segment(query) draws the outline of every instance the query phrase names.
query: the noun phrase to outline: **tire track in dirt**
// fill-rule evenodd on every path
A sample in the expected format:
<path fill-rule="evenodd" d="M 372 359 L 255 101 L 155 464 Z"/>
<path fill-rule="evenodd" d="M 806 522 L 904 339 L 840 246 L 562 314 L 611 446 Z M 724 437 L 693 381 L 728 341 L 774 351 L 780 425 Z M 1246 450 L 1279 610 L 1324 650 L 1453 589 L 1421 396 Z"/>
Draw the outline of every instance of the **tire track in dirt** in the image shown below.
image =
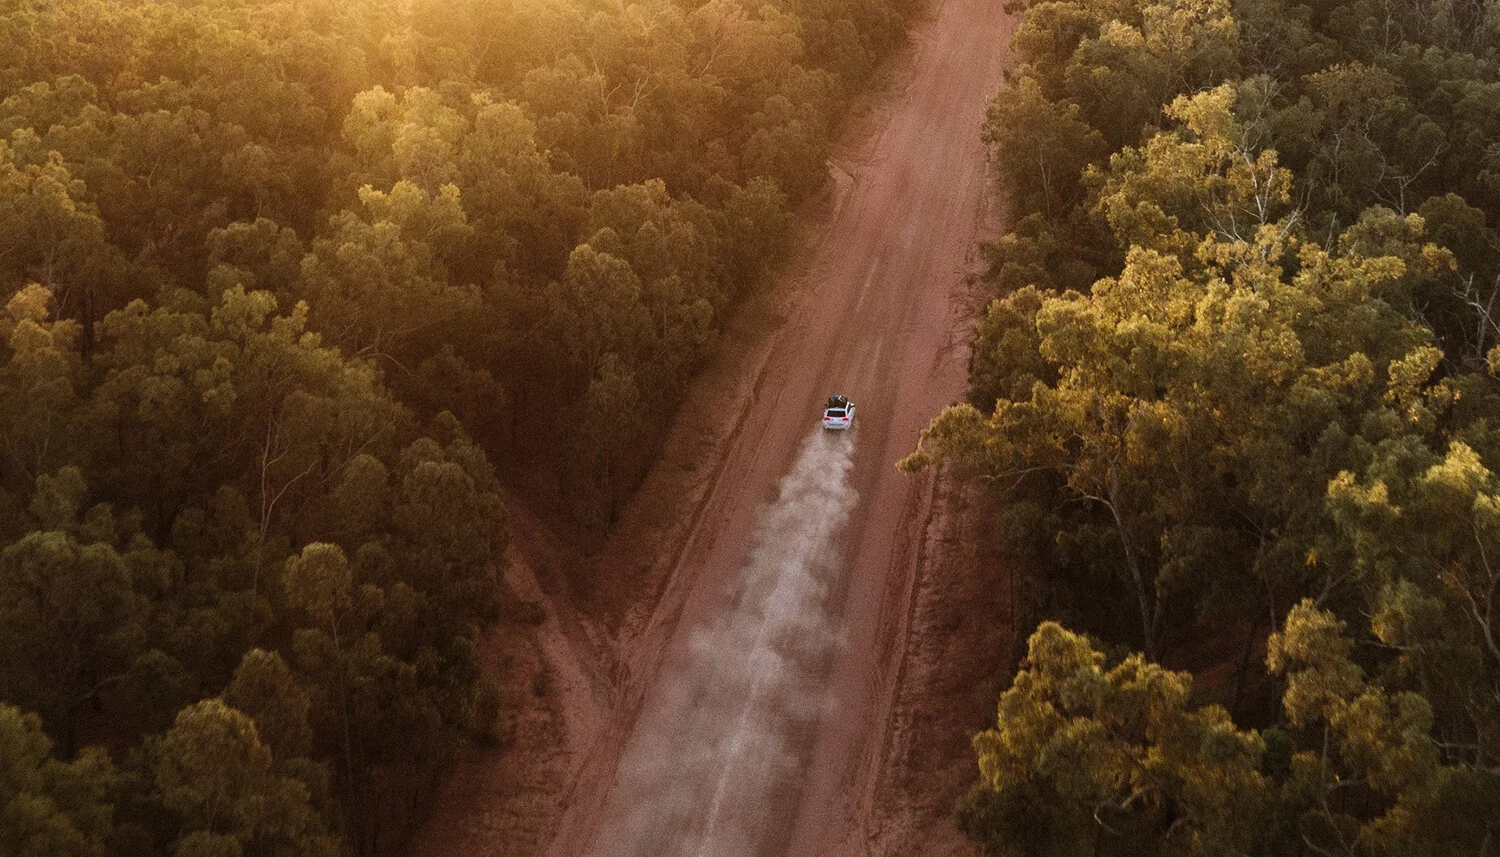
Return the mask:
<path fill-rule="evenodd" d="M 777 502 L 765 513 L 740 585 L 725 613 L 692 633 L 687 656 L 659 676 L 641 724 L 670 724 L 671 729 L 635 729 L 616 775 L 619 784 L 589 853 L 612 857 L 651 857 L 675 854 L 716 857 L 753 853 L 768 838 L 765 824 L 779 796 L 797 773 L 801 747 L 798 738 L 820 713 L 819 670 L 836 641 L 835 628 L 824 608 L 830 581 L 838 575 L 837 536 L 857 499 L 847 483 L 854 445 L 851 433 L 808 438 L 791 473 L 782 480 Z"/>

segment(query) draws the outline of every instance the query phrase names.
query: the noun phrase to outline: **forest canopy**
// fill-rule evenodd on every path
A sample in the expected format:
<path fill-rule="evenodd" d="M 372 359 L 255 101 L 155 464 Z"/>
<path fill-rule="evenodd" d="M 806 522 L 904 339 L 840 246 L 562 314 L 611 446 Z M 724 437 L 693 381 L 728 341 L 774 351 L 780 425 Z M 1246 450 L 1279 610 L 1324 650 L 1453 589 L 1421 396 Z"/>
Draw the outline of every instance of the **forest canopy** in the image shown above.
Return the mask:
<path fill-rule="evenodd" d="M 961 827 L 985 854 L 1467 855 L 1489 853 L 1500 834 L 1500 379 L 1500 221 L 1500 8 L 1493 3 L 1257 0 L 1019 0 L 1015 71 L 993 100 L 985 132 L 1016 216 L 1011 231 L 986 250 L 995 298 L 975 333 L 968 401 L 949 408 L 926 430 L 906 469 L 942 462 L 981 476 L 997 499 L 994 531 L 1025 592 L 1029 647 L 989 729 L 973 740 L 981 776 L 958 810 Z"/>
<path fill-rule="evenodd" d="M 45 855 L 381 855 L 396 849 L 420 817 L 426 796 L 465 742 L 503 738 L 502 697 L 480 673 L 475 641 L 500 617 L 520 613 L 502 581 L 508 537 L 504 482 L 556 503 L 584 527 L 607 528 L 734 304 L 757 288 L 792 243 L 792 207 L 819 189 L 833 122 L 879 58 L 902 36 L 908 3 L 841 0 L 566 2 L 559 0 L 1 0 L 0 5 L 0 819 L 0 852 Z"/>

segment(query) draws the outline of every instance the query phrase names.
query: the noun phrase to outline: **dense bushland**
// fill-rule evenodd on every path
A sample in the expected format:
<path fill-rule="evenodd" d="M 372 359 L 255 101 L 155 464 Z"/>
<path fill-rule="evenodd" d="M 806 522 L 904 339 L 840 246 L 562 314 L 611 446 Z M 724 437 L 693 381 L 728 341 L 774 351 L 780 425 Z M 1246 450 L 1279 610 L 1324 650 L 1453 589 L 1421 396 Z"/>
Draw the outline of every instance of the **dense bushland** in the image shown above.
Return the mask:
<path fill-rule="evenodd" d="M 450 2 L 360 0 L 0 1 L 0 853 L 76 855 L 387 854 L 410 829 L 434 783 L 466 740 L 496 737 L 502 698 L 481 679 L 473 646 L 486 625 L 519 611 L 499 581 L 508 536 L 497 470 L 544 486 L 587 526 L 607 526 L 736 300 L 755 288 L 792 240 L 791 207 L 818 188 L 834 117 L 903 30 L 902 2 Z"/>
<path fill-rule="evenodd" d="M 998 295 L 976 333 L 969 399 L 936 419 L 906 467 L 942 459 L 984 475 L 1002 500 L 997 530 L 1029 592 L 1032 617 L 1062 620 L 1038 627 L 993 728 L 975 739 L 982 777 L 959 811 L 962 828 L 990 854 L 1484 854 L 1500 836 L 1500 414 L 1500 232 L 1500 10 L 1491 3 L 1240 0 L 1041 0 L 1019 4 L 1018 69 L 995 98 L 986 131 L 1018 217 L 1013 231 L 987 250 Z M 1228 675 L 1200 683 L 1156 665 L 1161 659 Z"/>

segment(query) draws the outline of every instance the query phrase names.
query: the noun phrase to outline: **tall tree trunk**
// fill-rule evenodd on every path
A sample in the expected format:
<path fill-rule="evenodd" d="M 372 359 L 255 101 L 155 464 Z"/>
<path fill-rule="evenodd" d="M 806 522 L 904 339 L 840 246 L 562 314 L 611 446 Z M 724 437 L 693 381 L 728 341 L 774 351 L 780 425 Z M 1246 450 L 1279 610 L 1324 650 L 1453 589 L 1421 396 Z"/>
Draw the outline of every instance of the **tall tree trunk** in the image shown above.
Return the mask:
<path fill-rule="evenodd" d="M 1115 467 L 1112 463 L 1110 470 L 1109 498 L 1100 498 L 1111 513 L 1124 552 L 1125 558 L 1137 599 L 1143 634 L 1143 649 L 1149 660 L 1158 661 L 1157 640 L 1161 606 L 1158 602 L 1154 607 L 1151 593 L 1130 540 L 1116 501 L 1117 496 Z"/>
<path fill-rule="evenodd" d="M 1261 609 L 1265 602 L 1263 586 L 1258 585 L 1256 607 L 1251 613 L 1251 619 L 1235 674 L 1235 688 L 1230 709 L 1231 717 L 1238 720 L 1249 665 L 1261 623 Z"/>

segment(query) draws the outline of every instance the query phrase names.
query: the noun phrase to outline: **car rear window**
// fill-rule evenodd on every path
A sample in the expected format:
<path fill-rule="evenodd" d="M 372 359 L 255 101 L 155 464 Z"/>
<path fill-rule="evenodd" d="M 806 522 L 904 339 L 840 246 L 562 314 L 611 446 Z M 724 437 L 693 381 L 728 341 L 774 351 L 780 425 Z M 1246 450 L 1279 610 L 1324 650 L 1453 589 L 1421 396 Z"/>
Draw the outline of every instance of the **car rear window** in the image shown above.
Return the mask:
<path fill-rule="evenodd" d="M 826 415 L 835 418 L 843 418 L 845 415 L 845 411 L 841 409 L 829 409 Z"/>

